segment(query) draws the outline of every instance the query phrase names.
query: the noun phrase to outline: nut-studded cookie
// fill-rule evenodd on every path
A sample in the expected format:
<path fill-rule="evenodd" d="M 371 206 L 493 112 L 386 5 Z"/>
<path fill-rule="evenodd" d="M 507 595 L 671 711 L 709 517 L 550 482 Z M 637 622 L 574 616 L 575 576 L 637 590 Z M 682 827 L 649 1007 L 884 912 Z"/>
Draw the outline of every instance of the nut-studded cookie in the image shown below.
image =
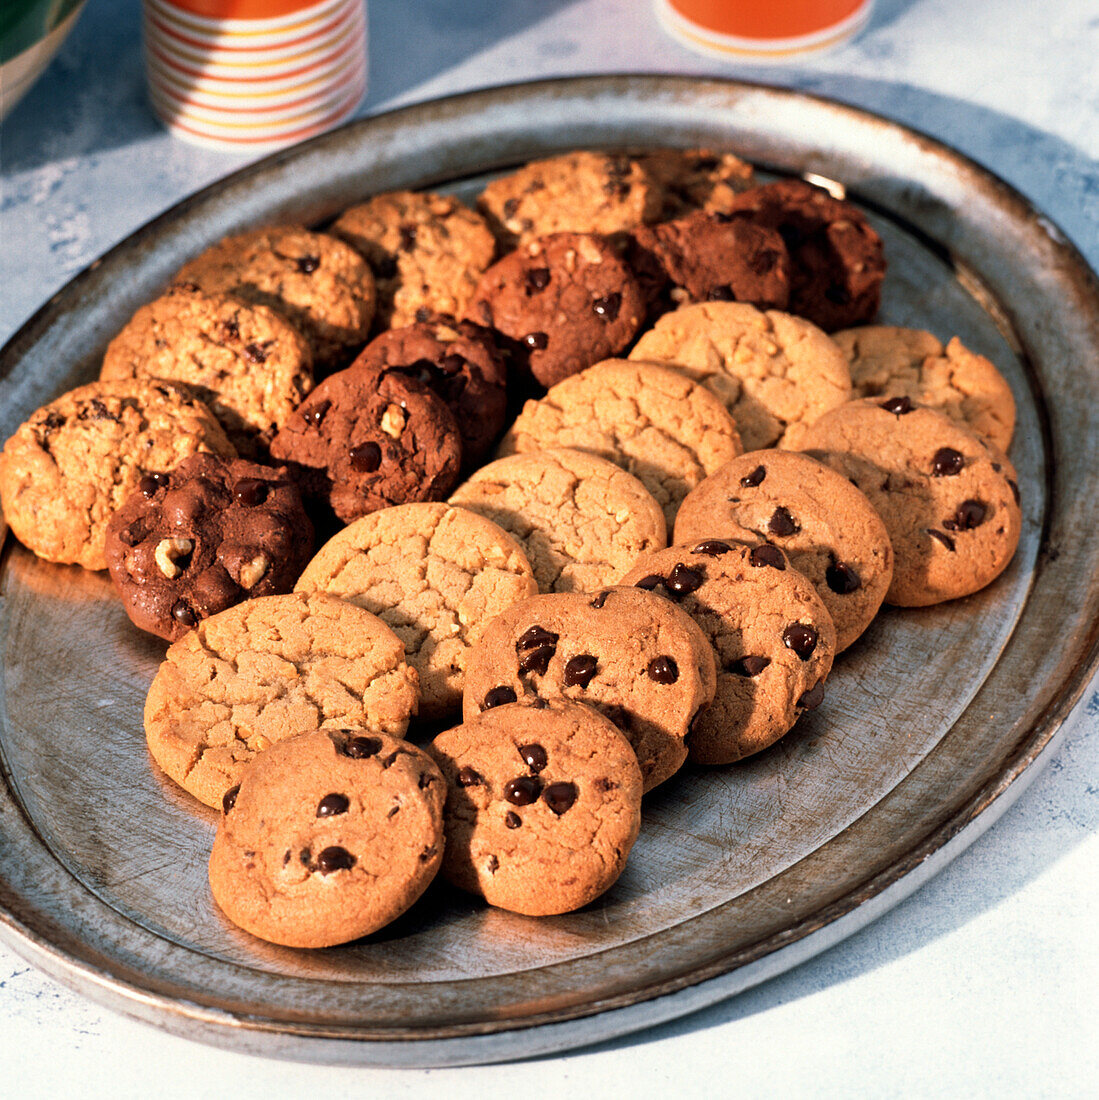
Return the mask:
<path fill-rule="evenodd" d="M 677 546 L 692 546 L 712 537 L 751 542 L 768 541 L 782 548 L 795 568 L 813 582 L 835 624 L 837 653 L 852 644 L 873 620 L 889 588 L 893 572 L 893 550 L 883 522 L 865 495 L 839 473 L 806 455 L 793 452 L 770 450 L 742 454 L 706 479 L 689 494 L 677 514 L 674 541 Z"/>
<path fill-rule="evenodd" d="M 597 708 L 625 734 L 637 754 L 646 792 L 673 775 L 686 759 L 685 738 L 698 712 L 713 699 L 715 687 L 714 655 L 708 640 L 691 617 L 664 599 L 634 588 L 612 586 L 590 594 L 570 593 L 540 595 L 513 605 L 487 626 L 467 665 L 463 713 L 466 721 L 509 701 L 529 702 L 562 697 Z"/>
<path fill-rule="evenodd" d="M 937 409 L 1007 452 L 1013 434 L 1017 407 L 1010 386 L 990 360 L 967 349 L 956 336 L 944 346 L 933 334 L 922 330 L 890 326 L 865 326 L 835 333 L 833 337 L 849 360 L 854 397 L 907 396 L 914 402 Z"/>
<path fill-rule="evenodd" d="M 442 861 L 445 783 L 435 763 L 416 746 L 371 729 L 326 729 L 296 735 L 273 746 L 246 771 L 239 785 L 226 793 L 209 864 L 209 880 L 214 899 L 229 919 L 258 938 L 290 947 L 317 948 L 349 942 L 385 926 L 409 908 L 433 879 Z"/>
<path fill-rule="evenodd" d="M 704 478 L 743 450 L 735 422 L 718 397 L 680 372 L 653 365 L 624 360 L 607 360 L 551 388 L 541 400 L 528 402 L 501 442 L 498 453 L 504 455 L 561 447 L 582 450 L 607 459 L 638 478 L 663 509 L 669 529 L 682 498 Z"/>
<path fill-rule="evenodd" d="M 859 208 L 847 201 L 836 199 L 823 189 L 801 180 L 785 180 L 752 188 L 730 199 L 727 213 L 748 217 L 755 223 L 778 231 L 785 241 L 792 261 L 790 312 L 811 320 L 827 332 L 871 321 L 878 311 L 885 268 L 882 241 Z"/>
<path fill-rule="evenodd" d="M 402 737 L 417 706 L 418 675 L 406 661 L 403 643 L 380 619 L 359 607 L 323 593 L 294 593 L 249 600 L 202 621 L 169 648 L 148 692 L 143 716 L 149 751 L 166 775 L 208 806 L 220 806 L 225 793 L 240 782 L 245 768 L 265 748 L 295 734 L 324 727 L 364 727 Z"/>
<path fill-rule="evenodd" d="M 660 506 L 639 480 L 613 463 L 584 452 L 561 448 L 508 456 L 482 467 L 457 489 L 449 501 L 487 517 L 519 539 L 531 564 L 541 592 L 589 591 L 616 583 L 641 553 L 666 545 L 666 523 Z"/>
<path fill-rule="evenodd" d="M 419 714 L 429 719 L 460 709 L 464 672 L 470 648 L 479 638 L 489 620 L 515 602 L 535 594 L 538 589 L 531 568 L 518 542 L 493 522 L 473 512 L 440 503 L 414 503 L 388 508 L 361 518 L 331 538 L 306 567 L 297 584 L 297 591 L 323 591 L 361 606 L 386 622 L 404 643 L 408 661 L 418 673 L 421 692 Z"/>
<path fill-rule="evenodd" d="M 227 294 L 205 295 L 186 286 L 179 286 L 140 309 L 108 346 L 99 377 L 105 379 L 161 378 L 187 385 L 209 406 L 240 455 L 262 458 L 272 437 L 313 386 L 312 355 L 304 339 L 294 327 L 271 309 Z"/>
<path fill-rule="evenodd" d="M 377 288 L 376 324 L 382 327 L 411 325 L 421 309 L 455 315 L 462 314 L 482 273 L 493 261 L 497 244 L 484 218 L 453 197 L 438 194 L 400 191 L 381 194 L 344 212 L 331 227 L 330 232 L 350 244 L 365 257 L 374 272 Z"/>
<path fill-rule="evenodd" d="M 312 392 L 271 442 L 271 456 L 277 461 L 287 463 L 308 498 L 325 503 L 344 523 L 393 504 L 444 499 L 457 482 L 461 463 L 461 440 L 455 418 L 443 400 L 426 385 L 401 371 L 357 365 L 330 376 Z"/>
<path fill-rule="evenodd" d="M 676 150 L 669 149 L 639 156 L 635 159 L 661 190 L 662 203 L 658 221 L 671 220 L 699 209 L 727 213 L 733 197 L 753 185 L 754 171 L 751 165 L 730 153 L 719 153 L 708 149 Z"/>
<path fill-rule="evenodd" d="M 168 473 L 146 474 L 112 518 L 106 533 L 105 557 L 115 586 L 132 621 L 141 628 L 173 642 L 200 621 L 250 597 L 290 592 L 310 556 L 313 533 L 297 488 L 284 470 L 207 454 L 196 454 Z"/>
<path fill-rule="evenodd" d="M 580 151 L 531 162 L 516 172 L 489 183 L 477 201 L 504 250 L 518 247 L 537 237 L 560 232 L 616 234 L 658 218 L 663 198 L 663 190 L 637 161 L 622 155 Z"/>
<path fill-rule="evenodd" d="M 845 358 L 834 341 L 809 321 L 776 310 L 760 311 L 748 303 L 711 302 L 688 305 L 663 316 L 636 342 L 629 359 L 677 368 L 708 388 L 722 400 L 736 422 L 743 444 L 748 451 L 785 444 L 787 432 L 796 426 L 811 422 L 827 410 L 851 399 L 851 381 Z"/>
<path fill-rule="evenodd" d="M 417 379 L 440 396 L 454 415 L 461 433 L 463 460 L 467 468 L 473 468 L 483 460 L 504 428 L 507 410 L 506 371 L 503 359 L 490 331 L 470 321 L 458 321 L 449 316 L 433 315 L 429 319 L 382 333 L 363 349 L 353 365 L 398 371 Z"/>
<path fill-rule="evenodd" d="M 105 569 L 104 544 L 107 526 L 114 511 L 133 492 L 144 475 L 168 471 L 194 453 L 207 452 L 230 456 L 236 453 L 211 411 L 187 389 L 168 382 L 137 379 L 95 382 L 70 391 L 36 411 L 6 442 L 0 462 L 0 494 L 5 518 L 17 538 L 42 559 L 77 564 L 91 570 Z"/>
<path fill-rule="evenodd" d="M 469 317 L 500 332 L 513 342 L 514 356 L 538 382 L 547 387 L 625 349 L 641 325 L 646 307 L 641 287 L 633 272 L 604 238 L 592 234 L 559 233 L 529 241 L 501 259 L 483 274 L 469 308 Z"/>
<path fill-rule="evenodd" d="M 642 778 L 631 745 L 612 723 L 589 707 L 555 700 L 540 709 L 508 704 L 470 718 L 464 724 L 439 735 L 429 748 L 448 782 L 445 814 L 447 841 L 442 874 L 456 885 L 485 898 L 491 905 L 529 915 L 548 915 L 573 911 L 604 893 L 619 877 L 640 828 Z"/>
<path fill-rule="evenodd" d="M 375 308 L 375 282 L 368 264 L 351 246 L 331 235 L 312 232 L 297 226 L 280 226 L 253 230 L 222 239 L 183 266 L 174 281 L 193 284 L 207 294 L 228 292 L 274 309 L 299 329 L 312 350 L 315 373 L 319 376 L 345 365 L 367 338 Z"/>
<path fill-rule="evenodd" d="M 811 582 L 791 567 L 782 552 L 768 542 L 749 545 L 729 540 L 708 538 L 691 546 L 677 546 L 643 556 L 623 581 L 668 597 L 691 615 L 713 646 L 717 660 L 716 698 L 694 721 L 687 742 L 691 759 L 702 764 L 728 764 L 772 745 L 792 727 L 801 713 L 820 704 L 835 651 L 835 632 L 830 616 Z"/>
<path fill-rule="evenodd" d="M 906 396 L 855 400 L 826 414 L 805 431 L 800 447 L 851 480 L 868 498 L 883 520 L 894 549 L 894 575 L 885 602 L 902 606 L 924 606 L 967 595 L 987 586 L 1007 567 L 1022 532 L 1017 474 L 1004 453 L 938 411 L 916 405 Z"/>

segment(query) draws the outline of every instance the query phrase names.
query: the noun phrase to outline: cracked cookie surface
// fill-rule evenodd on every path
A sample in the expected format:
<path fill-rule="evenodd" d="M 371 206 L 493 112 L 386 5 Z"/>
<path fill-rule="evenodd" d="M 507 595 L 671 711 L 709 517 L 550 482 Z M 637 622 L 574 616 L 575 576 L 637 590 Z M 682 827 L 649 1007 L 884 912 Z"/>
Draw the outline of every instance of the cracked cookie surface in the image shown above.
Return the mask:
<path fill-rule="evenodd" d="M 666 524 L 660 506 L 639 480 L 611 462 L 580 451 L 559 448 L 505 457 L 479 469 L 451 495 L 450 502 L 482 514 L 512 534 L 521 543 L 532 566 L 539 589 L 544 592 L 590 591 L 617 582 L 640 553 L 666 545 Z"/>
<path fill-rule="evenodd" d="M 748 545 L 729 540 L 709 538 L 690 546 L 677 546 L 643 556 L 623 581 L 672 600 L 697 622 L 716 654 L 717 676 L 715 697 L 693 723 L 687 742 L 690 759 L 702 764 L 728 764 L 766 748 L 787 733 L 802 712 L 814 708 L 823 700 L 823 683 L 830 670 L 835 650 L 835 633 L 831 618 L 810 580 L 789 566 L 784 555 L 771 544 Z"/>
<path fill-rule="evenodd" d="M 735 421 L 746 451 L 784 445 L 786 433 L 799 424 L 810 423 L 827 410 L 851 399 L 851 381 L 845 358 L 834 341 L 809 321 L 775 310 L 762 311 L 744 302 L 711 302 L 688 305 L 661 317 L 651 329 L 642 334 L 630 353 L 630 361 L 655 363 L 681 370 L 719 397 Z"/>
<path fill-rule="evenodd" d="M 308 564 L 297 583 L 296 591 L 322 591 L 352 602 L 381 618 L 404 643 L 407 660 L 418 673 L 421 693 L 420 717 L 434 718 L 459 710 L 468 654 L 491 618 L 512 604 L 537 593 L 536 581 L 519 542 L 484 516 L 442 503 L 417 503 L 388 508 L 359 519 L 329 540 Z"/>
<path fill-rule="evenodd" d="M 639 479 L 661 506 L 670 529 L 680 502 L 703 478 L 743 450 L 735 422 L 716 395 L 681 373 L 664 367 L 625 360 L 606 360 L 552 387 L 541 400 L 528 401 L 497 449 L 501 456 L 560 447 L 582 450 L 615 463 Z"/>
<path fill-rule="evenodd" d="M 476 716 L 437 737 L 428 749 L 447 779 L 445 877 L 459 887 L 484 897 L 491 905 L 529 915 L 549 915 L 573 911 L 604 893 L 618 878 L 639 832 L 642 780 L 632 748 L 611 722 L 587 706 L 552 700 L 541 709 L 509 704 Z"/>
<path fill-rule="evenodd" d="M 196 452 L 233 456 L 235 452 L 212 412 L 188 390 L 171 383 L 136 379 L 95 382 L 72 390 L 34 412 L 6 442 L 0 462 L 0 490 L 5 518 L 17 538 L 38 556 L 56 562 L 77 564 L 91 570 L 105 570 L 104 542 L 109 519 L 145 475 L 166 472 Z"/>
<path fill-rule="evenodd" d="M 406 662 L 403 643 L 380 619 L 356 606 L 328 595 L 295 593 L 250 600 L 204 620 L 170 648 L 150 687 L 143 716 L 150 754 L 170 778 L 207 805 L 218 807 L 227 790 L 240 782 L 244 770 L 259 752 L 291 735 L 323 727 L 366 727 L 395 736 L 402 736 L 417 705 L 417 673 Z"/>
<path fill-rule="evenodd" d="M 591 593 L 543 594 L 513 605 L 489 624 L 468 663 L 463 708 L 465 720 L 510 701 L 533 704 L 540 700 L 563 698 L 596 707 L 624 733 L 637 755 L 646 792 L 673 775 L 687 758 L 685 739 L 696 714 L 713 699 L 715 687 L 714 655 L 708 640 L 691 617 L 665 599 L 636 588 L 618 586 Z"/>
<path fill-rule="evenodd" d="M 218 906 L 234 923 L 264 940 L 291 947 L 316 948 L 349 942 L 385 926 L 414 904 L 435 875 L 442 861 L 445 783 L 434 761 L 414 745 L 367 727 L 306 732 L 275 744 L 247 770 L 238 787 L 227 792 L 209 863 L 210 889 Z"/>

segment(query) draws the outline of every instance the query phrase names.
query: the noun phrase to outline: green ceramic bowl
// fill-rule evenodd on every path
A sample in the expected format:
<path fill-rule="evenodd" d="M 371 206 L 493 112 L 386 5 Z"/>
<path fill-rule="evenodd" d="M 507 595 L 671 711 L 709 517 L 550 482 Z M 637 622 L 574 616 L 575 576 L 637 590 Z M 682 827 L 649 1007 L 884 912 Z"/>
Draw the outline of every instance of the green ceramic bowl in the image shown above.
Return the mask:
<path fill-rule="evenodd" d="M 0 120 L 6 115 L 31 86 L 53 57 L 76 22 L 86 0 L 1 0 L 0 5 Z"/>

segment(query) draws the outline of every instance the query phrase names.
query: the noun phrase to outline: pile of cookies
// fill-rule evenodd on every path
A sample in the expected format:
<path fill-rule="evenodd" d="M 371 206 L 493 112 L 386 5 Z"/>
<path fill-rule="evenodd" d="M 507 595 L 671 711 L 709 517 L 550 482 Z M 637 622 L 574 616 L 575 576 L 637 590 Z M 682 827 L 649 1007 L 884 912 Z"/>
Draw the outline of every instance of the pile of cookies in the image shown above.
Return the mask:
<path fill-rule="evenodd" d="M 185 265 L 162 297 L 139 310 L 106 350 L 100 379 L 40 408 L 7 442 L 0 463 L 0 498 L 13 533 L 44 559 L 107 569 L 133 623 L 172 642 L 146 697 L 145 730 L 151 756 L 173 781 L 222 814 L 209 868 L 213 898 L 234 923 L 267 940 L 301 948 L 341 943 L 374 931 L 413 905 L 437 872 L 494 905 L 533 915 L 567 912 L 591 901 L 617 880 L 639 831 L 643 794 L 671 778 L 686 761 L 724 766 L 769 747 L 822 700 L 833 661 L 865 631 L 882 605 L 925 606 L 985 587 L 1009 564 L 1021 529 L 1017 476 L 1006 456 L 1016 413 L 1010 388 L 989 360 L 925 332 L 873 325 L 886 268 L 880 239 L 856 206 L 799 179 L 757 185 L 749 166 L 730 154 L 664 151 L 635 157 L 583 151 L 532 163 L 487 185 L 474 211 L 447 195 L 396 191 L 348 209 L 324 231 L 272 226 L 227 238 Z"/>

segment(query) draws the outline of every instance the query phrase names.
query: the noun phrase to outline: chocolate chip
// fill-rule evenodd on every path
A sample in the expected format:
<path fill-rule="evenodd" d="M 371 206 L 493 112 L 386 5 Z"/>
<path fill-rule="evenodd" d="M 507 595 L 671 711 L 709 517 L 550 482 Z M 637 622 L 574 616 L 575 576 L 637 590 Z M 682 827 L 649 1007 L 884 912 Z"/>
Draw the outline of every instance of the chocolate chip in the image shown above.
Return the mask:
<path fill-rule="evenodd" d="M 595 609 L 602 609 L 610 593 L 607 591 L 603 591 L 596 595 L 594 599 L 591 600 L 589 606 Z"/>
<path fill-rule="evenodd" d="M 400 805 L 393 805 L 387 813 L 387 818 L 392 818 L 398 813 L 400 809 Z"/>
<path fill-rule="evenodd" d="M 823 700 L 824 696 L 824 683 L 822 679 L 817 684 L 802 695 L 797 701 L 796 706 L 802 709 L 808 710 L 812 710 L 818 707 Z"/>
<path fill-rule="evenodd" d="M 323 420 L 327 412 L 331 406 L 331 402 L 327 400 L 322 400 L 310 408 L 303 414 L 305 419 L 314 426 L 319 426 Z"/>
<path fill-rule="evenodd" d="M 815 628 L 810 625 L 801 623 L 792 623 L 786 627 L 783 633 L 783 640 L 785 645 L 794 651 L 801 660 L 806 661 L 812 656 L 818 641 L 818 633 Z"/>
<path fill-rule="evenodd" d="M 516 642 L 516 650 L 519 655 L 519 667 L 521 672 L 536 672 L 544 675 L 547 670 L 549 662 L 555 654 L 558 635 L 546 630 L 540 626 L 534 625 L 527 629 Z"/>
<path fill-rule="evenodd" d="M 171 611 L 172 617 L 181 624 L 188 627 L 194 627 L 200 619 L 196 613 L 185 600 L 179 599 L 173 605 Z"/>
<path fill-rule="evenodd" d="M 491 689 L 486 693 L 482 705 L 482 711 L 491 709 L 503 705 L 516 702 L 517 698 L 516 692 L 509 686 L 501 685 Z"/>
<path fill-rule="evenodd" d="M 844 562 L 834 561 L 826 570 L 826 581 L 830 589 L 837 594 L 847 595 L 857 591 L 861 586 L 861 580 L 853 567 Z"/>
<path fill-rule="evenodd" d="M 505 826 L 510 829 L 515 829 L 520 827 L 522 823 L 521 817 L 513 811 L 508 811 L 505 816 Z"/>
<path fill-rule="evenodd" d="M 266 362 L 268 356 L 267 347 L 256 343 L 250 343 L 244 349 L 244 353 L 247 359 L 252 363 L 258 365 Z"/>
<path fill-rule="evenodd" d="M 341 754 L 353 759 L 365 759 L 373 756 L 380 752 L 382 747 L 382 742 L 379 738 L 360 736 L 354 736 L 347 739 L 339 748 Z"/>
<path fill-rule="evenodd" d="M 548 757 L 545 748 L 536 742 L 518 747 L 518 752 L 531 771 L 535 773 L 541 772 L 548 765 Z"/>
<path fill-rule="evenodd" d="M 572 807 L 576 800 L 578 793 L 576 786 L 570 782 L 557 782 L 546 787 L 542 796 L 548 807 L 553 813 L 559 816 L 563 814 Z"/>
<path fill-rule="evenodd" d="M 598 316 L 609 322 L 616 320 L 619 314 L 622 302 L 622 294 L 615 292 L 603 297 L 594 299 L 592 305 L 593 312 Z"/>
<path fill-rule="evenodd" d="M 1017 506 L 1019 505 L 1021 500 L 1019 486 L 1014 480 L 1009 478 L 1007 481 L 1012 493 L 1015 502 Z"/>
<path fill-rule="evenodd" d="M 754 655 L 749 655 L 739 659 L 729 666 L 729 671 L 736 675 L 751 677 L 758 675 L 771 664 L 771 659 L 766 657 Z"/>
<path fill-rule="evenodd" d="M 489 873 L 495 873 L 499 867 L 499 859 L 494 855 L 490 855 L 486 865 Z M 516 816 L 514 815 L 509 813 L 509 816 Z"/>
<path fill-rule="evenodd" d="M 436 854 L 437 850 L 436 846 L 432 845 L 424 848 L 420 853 L 419 858 L 421 862 L 426 862 L 433 858 Z"/>
<path fill-rule="evenodd" d="M 263 503 L 267 498 L 270 487 L 269 483 L 261 478 L 243 478 L 234 485 L 233 494 L 236 502 L 245 507 L 254 507 Z"/>
<path fill-rule="evenodd" d="M 595 780 L 593 785 L 597 791 L 608 792 L 612 790 L 618 789 L 618 783 L 606 777 L 600 777 Z"/>
<path fill-rule="evenodd" d="M 382 450 L 378 443 L 371 441 L 367 441 L 351 448 L 349 452 L 350 464 L 355 471 L 365 473 L 375 472 L 380 467 L 382 458 Z"/>
<path fill-rule="evenodd" d="M 964 456 L 958 451 L 949 447 L 943 447 L 936 451 L 932 460 L 932 475 L 938 477 L 945 476 L 954 476 L 960 473 L 965 463 Z"/>
<path fill-rule="evenodd" d="M 403 225 L 399 227 L 399 248 L 404 251 L 409 251 L 415 246 L 417 237 L 417 231 L 415 226 L 409 225 Z"/>
<path fill-rule="evenodd" d="M 715 539 L 710 539 L 699 543 L 690 549 L 690 553 L 708 556 L 718 556 L 732 551 L 732 546 L 727 542 Z"/>
<path fill-rule="evenodd" d="M 223 811 L 226 815 L 234 808 L 240 789 L 239 783 L 226 791 L 222 800 Z"/>
<path fill-rule="evenodd" d="M 564 668 L 563 679 L 565 686 L 575 686 L 586 688 L 596 673 L 598 665 L 597 659 L 593 655 L 583 654 L 569 659 Z"/>
<path fill-rule="evenodd" d="M 768 527 L 771 533 L 780 537 L 787 537 L 798 532 L 800 527 L 785 507 L 779 506 L 775 510 L 770 519 Z"/>
<path fill-rule="evenodd" d="M 341 870 L 348 870 L 353 867 L 356 861 L 355 857 L 345 849 L 339 846 L 331 846 L 321 851 L 316 860 L 316 869 L 322 874 L 326 875 Z"/>
<path fill-rule="evenodd" d="M 971 530 L 982 524 L 987 516 L 987 507 L 981 502 L 970 499 L 962 502 L 957 508 L 954 519 L 955 526 L 950 527 L 944 522 L 943 526 L 950 530 Z"/>
<path fill-rule="evenodd" d="M 539 292 L 545 289 L 549 285 L 550 279 L 550 272 L 548 268 L 534 268 L 527 271 L 526 276 L 526 281 L 529 289 L 533 292 Z"/>
<path fill-rule="evenodd" d="M 637 581 L 634 586 L 645 590 L 652 591 L 661 585 L 665 583 L 665 578 L 657 574 L 649 574 Z"/>
<path fill-rule="evenodd" d="M 762 483 L 766 475 L 766 470 L 764 466 L 759 465 L 747 475 L 740 479 L 740 484 L 745 488 L 756 487 Z"/>
<path fill-rule="evenodd" d="M 755 567 L 769 566 L 784 571 L 786 567 L 785 557 L 779 549 L 769 544 L 764 544 L 753 548 L 749 556 L 749 563 Z"/>
<path fill-rule="evenodd" d="M 912 411 L 914 406 L 911 400 L 908 396 L 901 396 L 888 399 L 879 405 L 884 410 L 898 416 L 904 415 Z"/>
<path fill-rule="evenodd" d="M 505 217 L 509 219 L 513 217 L 517 211 L 519 206 L 519 198 L 511 197 L 504 202 L 502 210 Z"/>
<path fill-rule="evenodd" d="M 296 264 L 299 271 L 304 274 L 311 274 L 319 268 L 320 264 L 320 258 L 315 255 L 308 255 L 300 257 L 296 260 Z"/>
<path fill-rule="evenodd" d="M 955 542 L 951 537 L 935 529 L 926 529 L 926 533 L 931 537 L 938 541 L 950 551 L 955 551 Z"/>
<path fill-rule="evenodd" d="M 386 770 L 393 765 L 400 754 L 400 750 L 396 750 L 381 760 L 383 770 Z"/>
<path fill-rule="evenodd" d="M 534 332 L 526 335 L 521 338 L 521 342 L 527 347 L 532 350 L 544 350 L 548 345 L 548 337 L 546 333 L 542 332 Z"/>
<path fill-rule="evenodd" d="M 667 685 L 677 682 L 679 674 L 677 663 L 671 656 L 663 655 L 655 658 L 648 664 L 647 675 L 654 681 L 661 684 Z"/>
<path fill-rule="evenodd" d="M 533 776 L 519 776 L 506 783 L 504 790 L 504 796 L 506 800 L 514 805 L 520 806 L 529 805 L 537 799 L 542 789 L 542 782 Z"/>
<path fill-rule="evenodd" d="M 672 569 L 665 582 L 664 582 L 669 592 L 676 596 L 681 597 L 698 589 L 705 580 L 705 574 L 701 568 L 688 566 L 682 563 L 677 563 Z"/>
<path fill-rule="evenodd" d="M 169 479 L 167 474 L 159 473 L 150 473 L 143 476 L 139 481 L 138 488 L 147 499 L 151 499 L 161 487 L 167 484 Z"/>
<path fill-rule="evenodd" d="M 240 333 L 239 324 L 236 319 L 230 319 L 222 323 L 221 328 L 221 333 L 222 339 L 229 341 L 237 341 L 240 337 Z M 166 346 L 166 342 L 158 339 L 157 346 Z"/>
<path fill-rule="evenodd" d="M 466 363 L 466 359 L 462 356 L 456 353 L 452 353 L 443 357 L 438 364 L 439 369 L 445 374 L 450 375 L 458 374 L 462 370 Z"/>
<path fill-rule="evenodd" d="M 330 793 L 319 802 L 316 813 L 317 818 L 336 816 L 345 813 L 349 808 L 349 800 L 345 795 L 338 793 Z"/>
<path fill-rule="evenodd" d="M 483 784 L 483 777 L 475 770 L 471 767 L 465 766 L 458 771 L 456 779 L 458 786 L 463 787 L 478 786 Z"/>
<path fill-rule="evenodd" d="M 125 545 L 131 547 L 136 546 L 145 536 L 146 532 L 144 523 L 139 520 L 129 527 L 122 529 L 119 533 L 119 540 Z"/>

